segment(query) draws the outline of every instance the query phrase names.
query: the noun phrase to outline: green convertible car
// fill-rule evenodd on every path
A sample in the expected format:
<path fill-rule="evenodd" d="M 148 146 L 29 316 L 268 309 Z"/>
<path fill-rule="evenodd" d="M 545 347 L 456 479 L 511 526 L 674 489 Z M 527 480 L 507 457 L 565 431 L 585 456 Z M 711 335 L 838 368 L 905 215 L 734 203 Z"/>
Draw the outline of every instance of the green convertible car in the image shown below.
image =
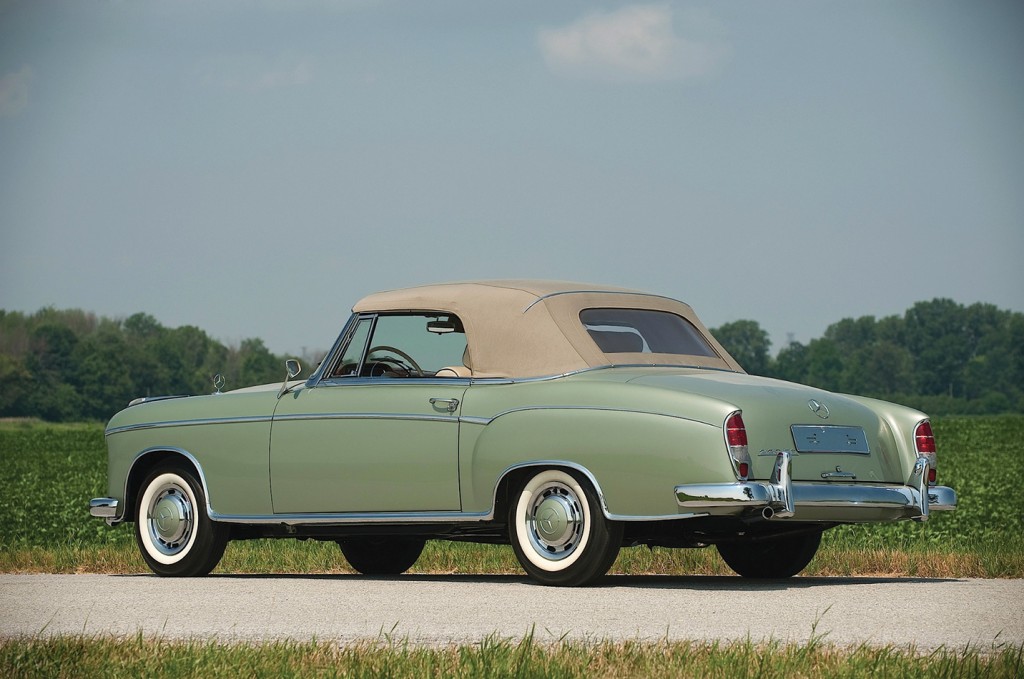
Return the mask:
<path fill-rule="evenodd" d="M 545 585 L 583 585 L 605 575 L 621 546 L 716 547 L 732 569 L 746 577 L 777 578 L 798 574 L 813 558 L 824 530 L 845 523 L 927 520 L 930 511 L 955 509 L 956 493 L 936 483 L 935 442 L 927 416 L 906 407 L 746 374 L 686 305 L 669 298 L 626 289 L 526 280 L 442 284 L 373 294 L 359 302 L 330 352 L 308 380 L 296 381 L 298 362 L 288 360 L 285 382 L 201 396 L 141 398 L 113 417 L 107 428 L 109 496 L 91 500 L 91 514 L 112 524 L 132 522 L 141 552 L 154 573 L 171 576 L 203 576 L 216 566 L 229 539 L 280 537 L 335 541 L 353 568 L 365 574 L 398 574 L 413 566 L 428 538 L 510 544 L 527 574 Z"/>

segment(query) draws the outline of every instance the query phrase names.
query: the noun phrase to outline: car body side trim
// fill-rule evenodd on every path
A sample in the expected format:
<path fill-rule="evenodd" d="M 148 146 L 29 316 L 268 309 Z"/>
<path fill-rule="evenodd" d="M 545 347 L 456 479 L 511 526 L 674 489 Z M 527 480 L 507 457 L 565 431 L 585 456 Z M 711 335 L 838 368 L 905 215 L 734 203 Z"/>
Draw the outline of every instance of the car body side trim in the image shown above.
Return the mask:
<path fill-rule="evenodd" d="M 218 418 L 207 418 L 139 423 L 112 428 L 105 431 L 105 436 L 131 431 L 176 427 L 197 426 L 217 424 L 241 424 L 271 422 L 273 418 L 268 415 L 263 416 L 249 416 Z"/>
<path fill-rule="evenodd" d="M 309 414 L 301 414 L 279 415 L 273 418 L 274 422 L 293 421 L 328 420 L 390 420 L 413 421 L 458 422 L 457 418 L 453 415 L 436 415 L 393 413 L 313 413 Z"/>
<path fill-rule="evenodd" d="M 555 406 L 523 406 L 502 411 L 490 417 L 461 416 L 459 421 L 471 424 L 487 425 L 505 415 L 519 412 L 549 410 L 575 410 L 626 413 L 666 417 L 717 427 L 718 425 L 687 417 L 678 414 L 620 408 L 595 406 L 559 405 Z"/>
<path fill-rule="evenodd" d="M 342 419 L 435 421 L 446 422 L 455 421 L 454 416 L 432 415 L 409 413 L 311 413 L 271 416 L 260 416 L 167 421 L 127 425 L 110 429 L 105 432 L 106 436 L 130 431 L 165 428 L 210 425 L 259 423 L 264 422 L 275 422 L 299 420 L 335 420 Z"/>

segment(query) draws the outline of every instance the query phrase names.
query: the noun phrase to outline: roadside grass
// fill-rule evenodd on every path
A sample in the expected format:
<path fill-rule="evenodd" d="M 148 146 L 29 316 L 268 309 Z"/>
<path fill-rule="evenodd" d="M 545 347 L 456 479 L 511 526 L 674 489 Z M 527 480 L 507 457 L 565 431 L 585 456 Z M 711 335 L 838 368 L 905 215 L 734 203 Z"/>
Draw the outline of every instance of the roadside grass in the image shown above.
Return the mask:
<path fill-rule="evenodd" d="M 946 417 L 933 422 L 939 446 L 939 479 L 959 492 L 959 510 L 933 514 L 929 522 L 882 525 L 844 526 L 826 532 L 819 553 L 803 573 L 809 576 L 1024 577 L 1024 495 L 1016 486 L 1015 470 L 1024 452 L 1024 416 Z M 88 499 L 105 494 L 106 454 L 101 424 L 54 425 L 29 422 L 1 422 L 0 431 L 0 572 L 68 572 L 135 573 L 148 571 L 136 548 L 131 524 L 111 528 L 88 515 Z M 230 543 L 217 573 L 352 573 L 335 544 L 292 540 L 257 540 Z M 411 573 L 523 574 L 509 546 L 431 541 Z M 623 549 L 611 572 L 641 575 L 733 575 L 714 550 L 633 548 Z"/>
<path fill-rule="evenodd" d="M 843 648 L 828 644 L 819 636 L 803 644 L 743 641 L 707 643 L 683 641 L 570 642 L 540 643 L 530 636 L 518 641 L 489 637 L 474 645 L 425 647 L 387 638 L 344 644 L 313 640 L 309 642 L 219 643 L 212 641 L 174 641 L 137 638 L 65 637 L 0 640 L 0 675 L 13 679 L 26 677 L 132 676 L 163 677 L 199 676 L 208 677 L 264 676 L 269 677 L 536 677 L 565 678 L 587 677 L 714 678 L 751 677 L 787 679 L 827 676 L 837 678 L 877 676 L 1013 678 L 1024 675 L 1024 647 L 956 650 L 942 648 L 924 653 L 914 648 L 856 646 Z"/>

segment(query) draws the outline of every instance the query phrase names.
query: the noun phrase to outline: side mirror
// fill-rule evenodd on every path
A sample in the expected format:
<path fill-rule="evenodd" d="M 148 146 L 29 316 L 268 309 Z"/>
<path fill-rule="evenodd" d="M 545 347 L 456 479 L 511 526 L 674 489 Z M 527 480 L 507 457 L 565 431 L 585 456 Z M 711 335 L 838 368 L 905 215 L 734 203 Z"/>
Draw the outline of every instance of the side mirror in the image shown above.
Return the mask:
<path fill-rule="evenodd" d="M 288 384 L 288 380 L 292 379 L 298 375 L 301 371 L 301 366 L 298 360 L 294 359 L 288 359 L 286 362 L 286 369 L 287 375 L 280 388 L 277 398 L 279 399 L 289 391 Z"/>

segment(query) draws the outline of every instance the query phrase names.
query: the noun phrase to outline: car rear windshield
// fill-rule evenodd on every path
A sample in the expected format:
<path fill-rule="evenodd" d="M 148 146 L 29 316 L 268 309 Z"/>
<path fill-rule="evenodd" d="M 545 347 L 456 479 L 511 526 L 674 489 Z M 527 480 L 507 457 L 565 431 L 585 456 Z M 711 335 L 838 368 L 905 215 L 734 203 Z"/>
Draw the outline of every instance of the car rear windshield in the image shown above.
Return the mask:
<path fill-rule="evenodd" d="M 695 327 L 687 320 L 673 313 L 642 309 L 597 308 L 582 310 L 579 318 L 601 351 L 605 353 L 651 353 L 674 354 L 709 357 L 719 357 L 714 350 Z"/>

